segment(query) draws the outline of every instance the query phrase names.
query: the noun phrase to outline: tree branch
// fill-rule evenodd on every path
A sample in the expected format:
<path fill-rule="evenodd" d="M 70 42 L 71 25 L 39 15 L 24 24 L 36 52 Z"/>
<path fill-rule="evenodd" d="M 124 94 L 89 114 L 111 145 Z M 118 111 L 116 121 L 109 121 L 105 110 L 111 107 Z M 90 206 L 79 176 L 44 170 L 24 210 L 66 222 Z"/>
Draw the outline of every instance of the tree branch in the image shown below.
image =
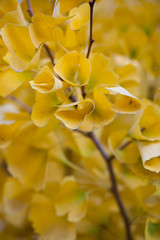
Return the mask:
<path fill-rule="evenodd" d="M 119 193 L 118 190 L 116 179 L 113 168 L 112 163 L 109 156 L 108 155 L 103 146 L 100 142 L 96 136 L 93 132 L 89 132 L 91 133 L 88 133 L 88 136 L 93 142 L 99 151 L 102 156 L 105 160 L 107 165 L 110 178 L 112 186 L 112 191 L 118 206 L 120 211 L 125 225 L 126 233 L 126 239 L 128 240 L 132 240 L 132 237 L 130 228 L 130 224 L 129 219 L 122 201 Z"/>
<path fill-rule="evenodd" d="M 50 59 L 53 66 L 55 66 L 54 58 L 53 57 L 51 52 L 49 48 L 45 43 L 44 45 L 44 49 L 45 47 L 46 52 Z"/>
<path fill-rule="evenodd" d="M 27 10 L 31 18 L 33 17 L 33 11 L 32 7 L 31 2 L 30 0 L 27 0 L 28 8 L 28 10 Z"/>
<path fill-rule="evenodd" d="M 89 2 L 90 8 L 90 30 L 89 43 L 87 52 L 86 57 L 88 59 L 90 55 L 91 50 L 93 42 L 94 42 L 93 35 L 93 13 L 94 5 L 96 1 L 97 0 L 93 0 L 91 3 L 91 1 Z M 86 94 L 85 90 L 85 86 L 82 86 L 81 89 L 83 98 L 85 98 L 87 94 Z"/>
<path fill-rule="evenodd" d="M 88 59 L 91 51 L 92 45 L 94 41 L 93 36 L 93 13 L 94 5 L 96 1 L 97 0 L 93 0 L 91 3 L 91 1 L 89 2 L 90 8 L 90 32 L 89 43 L 88 50 L 86 56 Z"/>

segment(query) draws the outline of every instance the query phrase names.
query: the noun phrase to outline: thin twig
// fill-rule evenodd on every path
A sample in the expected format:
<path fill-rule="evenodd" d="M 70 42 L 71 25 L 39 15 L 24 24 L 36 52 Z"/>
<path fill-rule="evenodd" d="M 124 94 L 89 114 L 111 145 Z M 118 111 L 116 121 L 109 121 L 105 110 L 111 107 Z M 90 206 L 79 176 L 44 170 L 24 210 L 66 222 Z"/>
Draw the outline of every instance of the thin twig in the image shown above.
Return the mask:
<path fill-rule="evenodd" d="M 90 54 L 93 42 L 94 42 L 93 35 L 93 13 L 94 5 L 96 1 L 97 0 L 93 0 L 91 3 L 91 1 L 89 2 L 90 8 L 90 27 L 89 42 L 88 49 L 87 51 L 86 58 L 89 59 Z M 83 98 L 85 98 L 87 94 L 86 93 L 84 84 L 81 88 Z"/>
<path fill-rule="evenodd" d="M 130 228 L 130 224 L 129 219 L 124 206 L 122 200 L 118 191 L 118 189 L 115 174 L 113 169 L 112 162 L 109 157 L 103 146 L 100 142 L 96 136 L 93 132 L 90 132 L 88 135 L 88 136 L 93 142 L 101 154 L 102 156 L 105 160 L 107 165 L 110 178 L 112 186 L 112 191 L 119 208 L 120 211 L 124 222 L 125 223 L 126 235 L 126 239 L 128 240 L 132 240 L 132 237 Z"/>
<path fill-rule="evenodd" d="M 31 107 L 30 107 L 20 100 L 14 96 L 12 95 L 10 95 L 5 98 L 7 99 L 14 102 L 15 103 L 26 111 L 30 114 L 32 113 L 32 111 Z"/>
<path fill-rule="evenodd" d="M 32 7 L 31 2 L 30 0 L 27 0 L 28 8 L 28 10 L 27 10 L 31 18 L 33 17 L 33 11 Z"/>
<path fill-rule="evenodd" d="M 93 11 L 94 5 L 96 1 L 97 0 L 93 0 L 91 3 L 91 1 L 89 2 L 90 8 L 90 32 L 89 43 L 88 50 L 86 56 L 88 59 L 91 51 L 92 45 L 94 41 L 93 36 Z"/>
<path fill-rule="evenodd" d="M 44 49 L 45 47 L 46 52 L 50 59 L 53 66 L 55 66 L 54 58 L 53 57 L 51 52 L 49 48 L 45 43 L 44 45 Z"/>
<path fill-rule="evenodd" d="M 119 147 L 119 150 L 123 150 L 127 147 L 132 143 L 133 143 L 133 140 L 130 140 L 128 141 Z"/>

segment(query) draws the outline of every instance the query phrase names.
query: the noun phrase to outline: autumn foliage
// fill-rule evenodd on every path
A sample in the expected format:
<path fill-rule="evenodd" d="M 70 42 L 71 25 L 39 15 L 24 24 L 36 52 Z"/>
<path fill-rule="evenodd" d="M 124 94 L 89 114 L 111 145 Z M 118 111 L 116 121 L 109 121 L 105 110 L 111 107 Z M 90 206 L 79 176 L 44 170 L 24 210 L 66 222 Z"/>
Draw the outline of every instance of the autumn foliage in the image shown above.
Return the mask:
<path fill-rule="evenodd" d="M 160 0 L 93 0 L 89 2 L 85 0 L 24 0 L 20 3 L 16 0 L 0 0 L 0 240 L 154 240 L 160 239 L 160 61 Z"/>

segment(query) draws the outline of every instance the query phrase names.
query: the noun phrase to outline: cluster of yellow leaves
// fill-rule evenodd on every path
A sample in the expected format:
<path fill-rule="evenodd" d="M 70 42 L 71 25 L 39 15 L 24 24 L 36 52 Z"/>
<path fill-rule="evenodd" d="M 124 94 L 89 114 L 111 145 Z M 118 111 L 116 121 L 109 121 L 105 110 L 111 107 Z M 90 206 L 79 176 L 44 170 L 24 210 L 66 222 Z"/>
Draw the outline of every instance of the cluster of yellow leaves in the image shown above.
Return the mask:
<path fill-rule="evenodd" d="M 83 135 L 96 129 L 96 134 L 112 157 L 115 170 L 118 187 L 131 223 L 131 229 L 134 239 L 158 240 L 160 233 L 160 189 L 159 185 L 160 173 L 160 112 L 159 89 L 160 65 L 160 33 L 159 29 L 160 17 L 160 5 L 158 0 L 136 0 L 132 1 L 118 0 L 111 1 L 97 0 L 94 9 L 93 34 L 95 40 L 91 54 L 87 57 L 90 22 L 90 7 L 87 0 L 31 0 L 33 17 L 29 16 L 27 1 L 23 0 L 21 4 L 16 0 L 0 0 L 0 184 L 0 239 L 13 240 L 22 238 L 29 240 L 35 238 L 43 240 L 95 240 L 102 239 L 113 240 L 126 238 L 122 218 L 112 193 L 106 163 L 90 139 Z"/>

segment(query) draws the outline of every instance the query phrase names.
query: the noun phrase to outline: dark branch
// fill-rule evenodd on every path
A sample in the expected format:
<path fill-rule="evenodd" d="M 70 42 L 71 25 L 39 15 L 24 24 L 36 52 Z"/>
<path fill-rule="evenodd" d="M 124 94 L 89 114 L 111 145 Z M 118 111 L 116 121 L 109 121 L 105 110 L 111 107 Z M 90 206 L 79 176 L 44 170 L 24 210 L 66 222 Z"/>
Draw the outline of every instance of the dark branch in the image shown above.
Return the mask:
<path fill-rule="evenodd" d="M 88 59 L 90 54 L 93 42 L 94 42 L 93 37 L 93 13 L 94 5 L 96 0 L 91 1 L 93 2 L 90 1 L 89 3 L 90 7 L 90 30 L 89 43 L 87 52 L 86 57 Z M 83 98 L 85 98 L 87 94 L 86 94 L 85 90 L 85 86 L 84 87 L 83 85 L 81 89 Z"/>
<path fill-rule="evenodd" d="M 89 132 L 91 133 L 88 133 L 88 136 L 93 142 L 101 154 L 102 156 L 105 160 L 107 165 L 110 178 L 112 186 L 112 191 L 119 208 L 120 211 L 124 222 L 125 223 L 126 233 L 126 239 L 128 240 L 132 240 L 132 237 L 130 228 L 130 224 L 129 219 L 122 201 L 119 193 L 118 190 L 115 174 L 113 169 L 112 162 L 109 157 L 103 146 L 93 132 Z"/>
<path fill-rule="evenodd" d="M 27 10 L 31 18 L 33 17 L 33 11 L 32 7 L 31 2 L 30 0 L 27 0 L 28 8 L 28 10 Z"/>
<path fill-rule="evenodd" d="M 93 36 L 93 11 L 94 5 L 96 1 L 97 0 L 93 0 L 91 3 L 91 1 L 89 2 L 90 8 L 90 32 L 89 43 L 88 50 L 86 56 L 88 59 L 91 51 L 92 45 L 94 41 Z"/>
<path fill-rule="evenodd" d="M 119 147 L 119 150 L 123 150 L 132 143 L 133 143 L 133 140 L 131 140 L 125 143 Z"/>
<path fill-rule="evenodd" d="M 44 49 L 45 47 L 46 52 L 50 59 L 53 66 L 55 66 L 54 58 L 53 57 L 51 52 L 49 48 L 45 43 L 44 45 Z"/>

